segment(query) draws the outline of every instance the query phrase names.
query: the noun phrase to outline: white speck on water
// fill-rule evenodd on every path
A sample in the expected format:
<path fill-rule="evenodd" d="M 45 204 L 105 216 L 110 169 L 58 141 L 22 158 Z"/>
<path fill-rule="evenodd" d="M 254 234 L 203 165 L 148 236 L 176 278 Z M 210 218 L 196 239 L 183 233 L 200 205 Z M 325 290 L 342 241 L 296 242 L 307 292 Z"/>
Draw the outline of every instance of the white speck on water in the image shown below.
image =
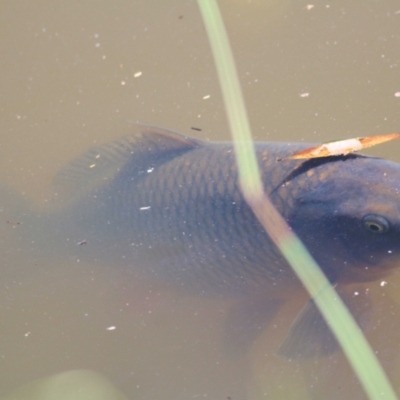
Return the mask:
<path fill-rule="evenodd" d="M 99 38 L 99 34 L 97 33 L 95 33 L 94 36 L 95 39 Z"/>
<path fill-rule="evenodd" d="M 125 81 L 121 81 L 121 85 L 123 86 L 127 83 Z"/>
<path fill-rule="evenodd" d="M 97 154 L 95 157 L 96 159 L 100 158 L 100 154 Z"/>
<path fill-rule="evenodd" d="M 147 171 L 147 173 L 150 173 L 154 171 L 154 166 L 153 168 L 149 168 Z"/>
<path fill-rule="evenodd" d="M 381 281 L 380 284 L 381 287 L 383 287 L 387 285 L 387 281 Z"/>
<path fill-rule="evenodd" d="M 354 296 L 358 296 L 359 294 L 359 292 L 355 291 L 354 294 Z"/>
<path fill-rule="evenodd" d="M 400 92 L 397 92 L 393 95 L 396 97 L 400 97 Z"/>
<path fill-rule="evenodd" d="M 387 253 L 392 254 L 392 251 L 390 250 L 387 251 L 389 252 Z"/>
<path fill-rule="evenodd" d="M 107 327 L 106 330 L 111 331 L 115 330 L 116 328 L 116 326 L 109 326 L 111 327 Z"/>
<path fill-rule="evenodd" d="M 25 333 L 24 336 L 26 337 L 30 336 L 31 332 L 29 331 Z"/>
<path fill-rule="evenodd" d="M 142 75 L 142 71 L 137 71 L 139 72 L 134 73 L 134 78 L 140 77 Z"/>
<path fill-rule="evenodd" d="M 300 97 L 303 98 L 309 97 L 310 93 L 308 92 L 304 92 L 306 93 L 302 93 L 301 92 Z"/>
<path fill-rule="evenodd" d="M 92 164 L 88 167 L 90 168 L 94 168 L 96 165 L 97 164 Z"/>
<path fill-rule="evenodd" d="M 307 5 L 306 9 L 309 10 L 313 9 L 315 6 L 311 4 L 310 4 L 308 5 Z"/>
<path fill-rule="evenodd" d="M 147 206 L 145 207 L 141 207 L 140 210 L 147 210 L 151 208 L 151 206 Z"/>
<path fill-rule="evenodd" d="M 100 46 L 100 43 L 96 43 L 95 46 L 97 48 L 101 47 Z"/>
<path fill-rule="evenodd" d="M 209 95 L 205 95 L 207 96 L 203 96 L 204 101 L 206 99 L 208 99 L 212 96 Z"/>

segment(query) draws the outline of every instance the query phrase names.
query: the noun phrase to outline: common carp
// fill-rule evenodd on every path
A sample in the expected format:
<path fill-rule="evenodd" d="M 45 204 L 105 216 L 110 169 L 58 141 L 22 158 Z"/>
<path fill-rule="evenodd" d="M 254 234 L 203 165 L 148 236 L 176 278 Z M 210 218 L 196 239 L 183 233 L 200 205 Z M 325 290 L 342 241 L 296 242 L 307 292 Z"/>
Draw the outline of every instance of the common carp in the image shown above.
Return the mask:
<path fill-rule="evenodd" d="M 228 330 L 242 332 L 235 328 L 244 314 L 249 321 L 252 308 L 257 308 L 257 316 L 245 339 L 226 339 L 234 344 L 254 340 L 261 327 L 266 327 L 290 295 L 292 289 L 302 286 L 247 204 L 240 190 L 234 148 L 232 142 L 206 142 L 159 128 L 138 126 L 132 135 L 91 149 L 62 169 L 54 179 L 55 209 L 44 216 L 40 213 L 34 218 L 26 213 L 18 217 L 22 222 L 34 226 L 51 226 L 51 246 L 60 251 L 73 252 L 94 262 L 106 262 L 116 266 L 124 265 L 189 292 L 208 295 L 230 296 L 238 299 L 238 307 L 233 310 L 227 321 Z M 277 209 L 308 249 L 333 285 L 341 287 L 354 283 L 373 281 L 388 275 L 400 263 L 400 164 L 376 158 L 353 154 L 309 160 L 286 160 L 288 156 L 312 145 L 305 143 L 279 143 L 255 142 L 255 147 L 265 191 Z M 295 322 L 280 351 L 287 357 L 324 355 L 336 349 L 336 343 L 311 299 Z M 87 245 L 75 246 L 83 238 Z"/>

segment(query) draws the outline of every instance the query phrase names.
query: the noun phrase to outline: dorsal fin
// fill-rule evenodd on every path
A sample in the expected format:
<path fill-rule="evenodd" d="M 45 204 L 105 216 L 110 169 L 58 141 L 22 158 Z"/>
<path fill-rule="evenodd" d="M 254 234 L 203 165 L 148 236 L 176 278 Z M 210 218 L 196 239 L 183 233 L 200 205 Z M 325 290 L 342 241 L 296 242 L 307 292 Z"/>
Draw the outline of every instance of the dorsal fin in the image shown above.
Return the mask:
<path fill-rule="evenodd" d="M 180 154 L 205 144 L 200 140 L 188 137 L 175 132 L 160 128 L 136 124 L 136 132 L 112 142 L 93 147 L 65 166 L 55 175 L 52 185 L 53 191 L 64 200 L 69 200 L 73 197 L 86 193 L 110 180 L 129 162 L 133 168 L 143 168 L 143 161 L 153 160 L 157 163 L 157 158 L 161 163 L 168 159 L 168 153 L 173 158 L 176 154 Z"/>

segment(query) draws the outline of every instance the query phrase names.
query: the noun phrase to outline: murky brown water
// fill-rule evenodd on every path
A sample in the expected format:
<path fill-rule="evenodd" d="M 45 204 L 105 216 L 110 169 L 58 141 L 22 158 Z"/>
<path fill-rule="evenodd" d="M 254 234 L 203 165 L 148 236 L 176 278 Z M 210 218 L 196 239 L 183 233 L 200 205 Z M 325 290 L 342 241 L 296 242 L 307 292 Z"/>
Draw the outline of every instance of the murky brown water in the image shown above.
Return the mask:
<path fill-rule="evenodd" d="M 131 123 L 137 121 L 165 127 L 198 137 L 221 140 L 230 138 L 213 61 L 197 5 L 194 1 L 74 1 L 55 2 L 43 1 L 3 1 L 0 5 L 1 93 L 0 180 L 36 201 L 44 203 L 48 197 L 51 178 L 61 166 L 91 146 L 129 133 Z M 25 254 L 18 239 L 22 226 L 7 225 L 1 229 L 2 263 L 0 286 L 0 394 L 33 380 L 69 370 L 88 369 L 103 375 L 131 399 L 279 399 L 283 398 L 318 399 L 364 398 L 341 355 L 335 355 L 329 359 L 295 363 L 281 359 L 273 353 L 297 310 L 288 308 L 259 340 L 244 360 L 228 360 L 221 354 L 220 343 L 228 302 L 214 299 L 187 298 L 160 287 L 143 287 L 129 279 L 129 272 L 102 266 L 73 263 L 53 257 Z M 259 140 L 320 141 L 398 131 L 400 127 L 400 86 L 400 5 L 392 1 L 344 1 L 308 3 L 304 1 L 226 1 L 220 3 L 236 58 L 254 136 Z M 393 357 L 400 320 L 397 309 L 399 279 L 391 278 L 386 286 L 371 284 L 371 290 L 376 292 L 376 313 L 369 336 L 400 393 L 398 359 Z M 369 153 L 400 162 L 400 143 L 393 143 L 373 149 Z"/>

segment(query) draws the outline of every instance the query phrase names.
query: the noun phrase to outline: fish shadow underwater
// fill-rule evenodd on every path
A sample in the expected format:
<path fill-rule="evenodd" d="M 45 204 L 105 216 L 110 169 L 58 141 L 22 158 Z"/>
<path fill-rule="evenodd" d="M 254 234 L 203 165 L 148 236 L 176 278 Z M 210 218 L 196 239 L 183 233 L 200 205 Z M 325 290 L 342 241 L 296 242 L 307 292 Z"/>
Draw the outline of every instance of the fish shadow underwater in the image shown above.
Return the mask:
<path fill-rule="evenodd" d="M 41 209 L 21 200 L 11 200 L 12 206 L 2 208 L 3 219 L 24 225 L 24 250 L 33 254 L 37 251 L 92 263 L 106 263 L 117 268 L 131 268 L 138 276 L 151 277 L 185 293 L 237 299 L 226 319 L 224 351 L 234 358 L 245 354 L 276 316 L 285 303 L 296 299 L 296 292 L 304 289 L 247 204 L 240 190 L 234 148 L 232 142 L 207 142 L 159 128 L 137 125 L 132 134 L 110 143 L 94 147 L 63 168 L 54 179 L 51 207 Z M 258 142 L 254 144 L 265 191 L 279 212 L 306 246 L 329 280 L 336 288 L 362 329 L 367 325 L 373 308 L 371 299 L 366 295 L 357 295 L 350 289 L 353 284 L 376 281 L 387 276 L 397 268 L 400 258 L 400 163 L 359 155 L 334 156 L 306 161 L 286 159 L 292 154 L 313 144 Z M 288 359 L 326 356 L 338 350 L 338 344 L 311 298 L 295 319 L 278 353 Z"/>

